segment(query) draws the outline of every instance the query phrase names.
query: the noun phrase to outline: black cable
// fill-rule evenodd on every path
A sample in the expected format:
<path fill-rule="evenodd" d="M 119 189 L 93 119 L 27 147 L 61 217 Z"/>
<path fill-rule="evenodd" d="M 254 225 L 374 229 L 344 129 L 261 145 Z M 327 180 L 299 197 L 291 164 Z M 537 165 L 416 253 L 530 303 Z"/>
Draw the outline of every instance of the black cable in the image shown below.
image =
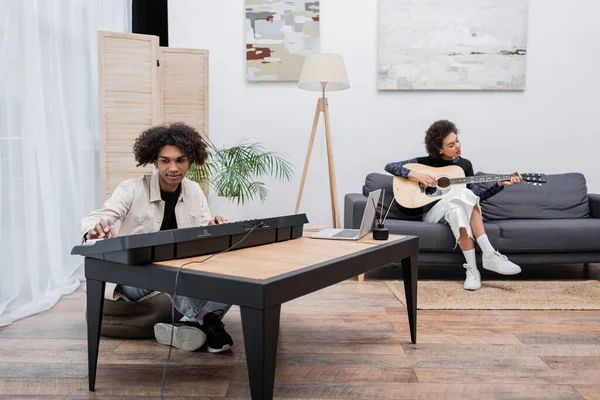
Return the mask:
<path fill-rule="evenodd" d="M 178 269 L 175 279 L 175 285 L 174 289 L 173 298 L 176 298 L 177 287 L 179 274 L 184 266 L 192 264 L 199 264 L 204 262 L 212 258 L 217 255 L 221 254 L 230 250 L 244 241 L 256 228 L 264 226 L 265 222 L 261 222 L 256 225 L 240 240 L 228 248 L 212 255 L 200 261 L 193 261 L 186 263 L 182 264 Z M 163 399 L 164 386 L 166 374 L 167 367 L 170 360 L 171 353 L 172 349 L 174 328 L 174 311 L 175 309 L 173 299 L 172 301 L 172 307 L 171 314 L 172 318 L 171 325 L 171 331 L 169 347 L 168 355 L 163 371 L 161 385 L 160 398 Z"/>

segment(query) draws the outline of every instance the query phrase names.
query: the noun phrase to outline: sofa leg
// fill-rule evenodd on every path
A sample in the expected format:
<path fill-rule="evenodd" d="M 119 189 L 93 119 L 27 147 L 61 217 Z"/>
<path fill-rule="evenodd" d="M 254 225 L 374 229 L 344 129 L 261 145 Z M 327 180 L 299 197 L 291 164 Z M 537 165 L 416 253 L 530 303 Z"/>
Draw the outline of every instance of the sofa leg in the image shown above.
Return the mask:
<path fill-rule="evenodd" d="M 364 282 L 365 276 L 365 274 L 360 274 L 358 277 L 358 282 Z"/>
<path fill-rule="evenodd" d="M 590 270 L 589 263 L 584 263 L 583 268 L 583 278 L 585 279 L 589 279 L 590 277 Z"/>

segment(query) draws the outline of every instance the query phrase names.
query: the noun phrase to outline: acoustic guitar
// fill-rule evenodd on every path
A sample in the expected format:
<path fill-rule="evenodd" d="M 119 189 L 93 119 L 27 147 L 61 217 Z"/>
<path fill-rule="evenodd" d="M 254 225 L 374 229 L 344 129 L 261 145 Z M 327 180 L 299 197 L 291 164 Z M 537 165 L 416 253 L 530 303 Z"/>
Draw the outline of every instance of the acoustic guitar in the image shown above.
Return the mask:
<path fill-rule="evenodd" d="M 495 175 L 491 174 L 465 177 L 464 170 L 460 167 L 455 165 L 443 167 L 432 167 L 416 163 L 405 164 L 404 167 L 412 171 L 424 173 L 436 177 L 438 185 L 425 187 L 423 184 L 402 177 L 394 176 L 393 183 L 394 197 L 397 203 L 406 208 L 418 208 L 441 199 L 451 193 L 455 188 L 464 187 L 468 184 L 480 183 L 509 180 L 514 176 L 513 174 Z M 546 183 L 546 175 L 537 173 L 524 173 L 519 175 L 523 178 L 523 182 L 535 185 L 541 185 Z"/>

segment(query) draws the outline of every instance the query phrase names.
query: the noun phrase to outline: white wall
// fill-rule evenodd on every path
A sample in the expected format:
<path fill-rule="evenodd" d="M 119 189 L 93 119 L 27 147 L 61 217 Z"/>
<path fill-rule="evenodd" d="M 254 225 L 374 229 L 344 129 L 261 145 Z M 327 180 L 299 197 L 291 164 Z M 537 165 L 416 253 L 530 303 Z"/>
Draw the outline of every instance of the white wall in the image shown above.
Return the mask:
<path fill-rule="evenodd" d="M 387 162 L 425 154 L 423 143 L 424 132 L 432 121 L 443 118 L 453 120 L 460 130 L 463 143 L 463 156 L 471 160 L 476 170 L 508 173 L 512 171 L 554 173 L 577 171 L 586 174 L 589 190 L 600 194 L 600 175 L 592 160 L 600 150 L 600 42 L 600 0 L 530 0 L 527 66 L 527 90 L 522 92 L 379 92 L 376 88 L 377 44 L 377 0 L 350 2 L 346 0 L 323 0 L 321 4 L 321 29 L 322 51 L 344 55 L 352 87 L 348 90 L 329 94 L 339 205 L 342 212 L 344 194 L 360 191 L 366 174 L 373 171 L 382 172 Z M 245 137 L 263 141 L 270 150 L 286 152 L 295 166 L 295 176 L 291 182 L 270 184 L 270 196 L 265 206 L 254 204 L 247 207 L 245 218 L 293 213 L 318 93 L 302 91 L 292 82 L 251 83 L 245 80 L 244 0 L 169 0 L 169 46 L 210 49 L 210 137 L 218 144 L 231 145 Z M 316 140 L 301 207 L 311 222 L 331 224 L 324 131 L 321 124 Z"/>

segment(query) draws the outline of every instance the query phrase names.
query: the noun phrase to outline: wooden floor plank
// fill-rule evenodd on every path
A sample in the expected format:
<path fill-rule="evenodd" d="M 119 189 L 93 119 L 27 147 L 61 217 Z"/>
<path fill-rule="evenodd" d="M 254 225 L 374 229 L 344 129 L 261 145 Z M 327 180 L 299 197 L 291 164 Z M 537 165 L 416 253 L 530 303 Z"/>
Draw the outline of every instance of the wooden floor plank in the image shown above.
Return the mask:
<path fill-rule="evenodd" d="M 359 343 L 295 343 L 285 342 L 279 344 L 278 351 L 283 353 L 290 354 L 300 353 L 301 354 L 360 354 L 364 355 L 387 354 L 405 354 L 404 350 L 401 344 L 381 344 Z"/>
<path fill-rule="evenodd" d="M 282 305 L 282 311 L 289 307 L 313 307 L 318 308 L 323 307 L 330 308 L 334 308 L 338 306 L 345 307 L 352 307 L 359 311 L 363 307 L 378 307 L 380 306 L 384 308 L 397 305 L 399 301 L 394 297 L 385 296 L 381 297 L 363 298 L 359 296 L 343 299 L 330 299 L 325 297 L 319 298 L 301 298 L 289 302 Z M 405 308 L 402 309 L 406 312 Z"/>
<path fill-rule="evenodd" d="M 492 368 L 488 369 L 472 368 L 465 369 L 415 368 L 414 370 L 420 383 L 479 383 L 510 384 L 534 384 L 583 385 L 593 384 L 600 381 L 600 369 L 575 370 L 563 369 L 504 369 Z"/>
<path fill-rule="evenodd" d="M 220 381 L 243 380 L 248 378 L 247 370 L 245 365 L 172 365 L 170 362 L 167 369 L 167 378 L 169 381 L 174 379 L 178 382 L 209 381 L 212 380 Z M 117 380 L 122 380 L 124 376 L 130 375 L 129 378 L 133 384 L 148 384 L 152 385 L 161 381 L 163 372 L 164 363 L 151 365 L 113 364 L 99 365 L 97 377 L 106 381 Z"/>
<path fill-rule="evenodd" d="M 348 324 L 353 325 L 354 330 L 368 330 L 373 325 L 386 325 L 391 327 L 389 316 L 385 314 L 342 314 L 340 315 L 332 314 L 316 317 L 313 315 L 298 315 L 282 314 L 280 320 L 282 325 L 289 325 L 293 323 L 308 325 L 312 323 L 321 324 L 333 324 L 337 325 Z"/>
<path fill-rule="evenodd" d="M 280 332 L 279 343 L 337 343 L 388 344 L 392 345 L 405 343 L 409 342 L 410 337 L 403 333 L 400 333 L 393 330 L 381 331 L 359 330 L 329 331 L 313 331 L 309 330 L 301 331 L 286 331 Z"/>
<path fill-rule="evenodd" d="M 565 385 L 511 385 L 489 384 L 442 384 L 420 383 L 362 383 L 346 383 L 342 385 L 333 383 L 286 383 L 275 386 L 274 395 L 286 398 L 288 397 L 330 399 L 453 399 L 451 400 L 468 398 L 477 399 L 516 399 L 531 398 L 533 392 L 537 398 L 548 398 L 564 400 L 581 400 L 580 396 L 572 387 Z M 228 397 L 248 396 L 249 392 L 248 383 L 243 381 L 233 381 L 228 392 Z"/>
<path fill-rule="evenodd" d="M 596 311 L 588 313 L 582 314 L 571 313 L 566 311 L 558 315 L 552 313 L 546 316 L 542 310 L 537 314 L 531 314 L 499 315 L 495 315 L 495 317 L 500 323 L 513 325 L 518 324 L 545 324 L 549 323 L 554 324 L 567 324 L 600 325 L 600 311 Z"/>
<path fill-rule="evenodd" d="M 590 345 L 586 344 L 576 345 L 540 345 L 536 344 L 530 345 L 519 344 L 515 345 L 499 344 L 457 344 L 450 346 L 444 344 L 440 344 L 418 343 L 420 344 L 407 344 L 403 345 L 406 355 L 419 355 L 423 356 L 434 355 L 449 355 L 453 354 L 462 355 L 487 354 L 485 355 L 499 354 L 529 356 L 600 356 L 600 345 Z"/>
<path fill-rule="evenodd" d="M 469 332 L 481 334 L 494 334 L 503 333 L 516 335 L 521 334 L 600 334 L 600 324 L 596 325 L 577 325 L 573 324 L 569 325 L 551 324 L 488 324 L 473 324 L 469 325 L 458 323 L 447 323 L 443 324 L 439 323 L 427 322 L 422 323 L 419 320 L 419 331 L 426 332 L 435 332 L 443 329 L 446 333 L 464 333 Z M 394 323 L 393 326 L 396 331 L 401 332 L 408 332 L 408 326 L 404 323 Z"/>
<path fill-rule="evenodd" d="M 59 329 L 43 329 L 43 327 L 37 328 L 30 328 L 24 329 L 16 328 L 11 325 L 11 326 L 0 328 L 0 339 L 54 339 L 87 339 L 87 334 L 86 327 L 82 325 L 76 328 L 71 329 L 67 328 Z"/>
<path fill-rule="evenodd" d="M 471 326 L 476 325 L 499 325 L 500 323 L 495 316 L 480 314 L 469 314 L 465 315 L 457 314 L 441 314 L 437 315 L 431 314 L 421 314 L 419 311 L 419 323 L 437 323 L 446 325 L 455 324 L 467 325 Z M 408 317 L 406 312 L 392 313 L 387 313 L 389 320 L 394 323 L 408 323 Z"/>
<path fill-rule="evenodd" d="M 376 315 L 388 315 L 383 306 L 362 305 L 359 307 L 353 307 L 346 305 L 342 302 L 338 302 L 331 305 L 332 306 L 324 305 L 322 301 L 317 307 L 313 306 L 306 306 L 301 304 L 295 305 L 285 304 L 281 309 L 281 314 L 284 315 L 301 316 L 308 315 L 317 318 L 325 318 L 330 316 L 345 315 L 361 315 L 365 316 Z M 239 316 L 239 312 L 232 315 Z M 227 315 L 230 315 L 229 311 Z"/>
<path fill-rule="evenodd" d="M 26 395 L 22 396 L 18 395 L 4 396 L 0 395 L 0 400 L 63 400 L 67 397 L 63 396 L 44 396 L 46 395 L 38 396 L 32 396 Z"/>
<path fill-rule="evenodd" d="M 593 334 L 589 335 L 581 334 L 566 335 L 556 334 L 521 334 L 517 336 L 520 341 L 525 344 L 554 344 L 558 345 L 565 344 L 600 344 L 600 334 Z"/>
<path fill-rule="evenodd" d="M 282 366 L 278 368 L 276 375 L 276 384 L 284 382 L 338 382 L 336 383 L 348 382 L 418 382 L 417 378 L 412 368 L 392 368 L 370 367 L 345 367 L 344 366 L 313 366 L 312 367 L 302 366 L 295 367 L 291 366 Z"/>
<path fill-rule="evenodd" d="M 478 315 L 512 317 L 521 317 L 525 318 L 532 317 L 540 317 L 545 322 L 551 322 L 561 318 L 573 317 L 573 319 L 596 318 L 600 317 L 600 310 L 513 310 L 478 310 L 474 309 L 464 310 L 426 310 L 420 309 L 419 314 L 423 316 L 428 315 L 440 316 L 451 315 L 459 315 L 463 316 Z M 405 309 L 404 307 L 395 306 L 393 307 L 385 307 L 387 314 L 402 314 Z"/>
<path fill-rule="evenodd" d="M 539 357 L 533 356 L 491 355 L 484 354 L 439 356 L 382 355 L 378 354 L 367 357 L 363 355 L 351 354 L 344 355 L 332 354 L 284 354 L 278 355 L 277 366 L 287 366 L 291 365 L 298 366 L 350 366 L 412 368 L 493 368 L 549 369 L 548 365 L 542 361 Z M 245 354 L 241 355 L 240 364 L 245 363 Z"/>
<path fill-rule="evenodd" d="M 376 323 L 367 325 L 363 324 L 358 325 L 355 323 L 333 323 L 322 321 L 315 321 L 313 320 L 311 324 L 307 321 L 302 322 L 296 321 L 289 321 L 286 323 L 282 323 L 280 327 L 280 332 L 291 332 L 314 331 L 323 331 L 327 332 L 340 331 L 358 331 L 381 332 L 392 332 L 395 330 L 391 323 Z"/>
<path fill-rule="evenodd" d="M 46 361 L 46 363 L 0 363 L 0 378 L 86 378 L 88 374 L 87 364 L 66 363 L 54 363 Z"/>
<path fill-rule="evenodd" d="M 56 396 L 85 395 L 89 394 L 87 381 L 83 379 L 55 378 L 0 378 L 0 396 L 25 395 L 38 396 L 43 395 Z M 160 380 L 151 383 L 145 382 L 136 385 L 128 374 L 124 374 L 119 377 L 112 377 L 109 381 L 99 375 L 96 384 L 96 391 L 97 395 L 143 397 L 160 395 Z M 165 385 L 165 395 L 196 396 L 217 396 L 224 397 L 229 387 L 229 381 L 206 380 L 202 381 L 181 381 L 175 376 L 170 376 Z"/>
<path fill-rule="evenodd" d="M 543 361 L 547 363 L 551 368 L 556 369 L 600 369 L 600 356 L 554 356 L 552 357 L 541 357 Z"/>
<path fill-rule="evenodd" d="M 80 395 L 76 396 L 60 397 L 60 399 L 67 400 L 89 400 L 87 399 L 96 400 L 142 400 L 140 399 L 149 400 L 161 400 L 160 396 L 138 396 L 140 397 L 132 396 L 105 396 L 93 394 L 89 394 L 87 395 Z M 225 397 L 207 396 L 165 396 L 161 398 L 163 399 L 172 400 L 189 400 L 193 399 L 204 400 L 223 400 Z M 246 398 L 239 398 L 239 400 L 251 400 L 249 396 Z M 234 400 L 236 399 L 230 398 L 226 398 L 229 400 Z M 291 400 L 290 398 L 285 400 Z M 37 399 L 37 397 L 32 399 Z"/>
<path fill-rule="evenodd" d="M 510 334 L 502 334 L 494 333 L 485 335 L 464 333 L 426 333 L 418 332 L 418 343 L 421 344 L 433 343 L 456 344 L 463 344 L 467 343 L 472 344 L 481 344 L 485 343 L 492 344 L 519 344 L 523 343 L 514 335 Z"/>
<path fill-rule="evenodd" d="M 576 391 L 586 400 L 600 400 L 600 384 L 596 383 L 597 384 L 585 385 L 577 385 L 573 386 Z"/>
<path fill-rule="evenodd" d="M 4 339 L 0 340 L 0 352 L 5 351 L 30 351 L 34 350 L 57 351 L 87 351 L 87 340 L 81 339 L 58 339 L 54 338 L 42 339 L 34 339 L 36 340 L 26 339 Z M 100 341 L 100 352 L 109 352 L 114 350 L 124 341 L 110 338 L 106 338 Z"/>
<path fill-rule="evenodd" d="M 87 364 L 87 352 L 83 351 L 46 351 L 42 350 L 26 351 L 10 351 L 2 350 L 0 353 L 0 364 L 5 363 L 21 363 L 44 364 L 50 361 L 60 364 L 71 363 L 83 363 Z M 240 357 L 240 353 L 233 353 L 229 352 L 217 355 L 211 354 L 204 351 L 191 352 L 179 351 L 171 353 L 170 364 L 193 365 L 236 365 Z M 163 346 L 163 353 L 149 352 L 145 353 L 139 352 L 108 352 L 100 353 L 98 359 L 98 364 L 160 364 L 165 362 L 167 357 L 168 347 Z"/>
<path fill-rule="evenodd" d="M 503 324 L 504 329 L 512 332 L 515 334 L 562 334 L 600 334 L 600 324 L 562 324 L 546 323 L 544 324 Z"/>

